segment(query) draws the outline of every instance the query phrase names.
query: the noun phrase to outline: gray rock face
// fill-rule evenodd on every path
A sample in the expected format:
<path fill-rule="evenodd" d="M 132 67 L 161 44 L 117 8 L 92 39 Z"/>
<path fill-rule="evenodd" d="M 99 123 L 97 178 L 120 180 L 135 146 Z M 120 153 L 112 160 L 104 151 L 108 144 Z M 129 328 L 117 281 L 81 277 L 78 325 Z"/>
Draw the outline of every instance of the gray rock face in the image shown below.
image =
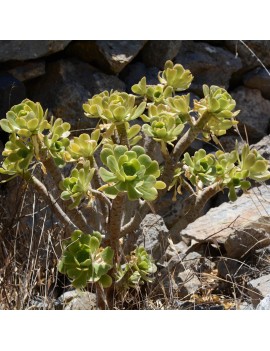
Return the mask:
<path fill-rule="evenodd" d="M 225 42 L 226 46 L 234 55 L 238 55 L 242 61 L 244 67 L 247 69 L 253 68 L 261 65 L 257 58 L 258 57 L 266 66 L 270 65 L 270 40 L 245 40 L 244 42 L 246 46 L 238 40 L 231 40 Z M 249 47 L 252 51 L 252 52 L 248 49 Z"/>
<path fill-rule="evenodd" d="M 240 59 L 235 57 L 232 53 L 221 48 L 213 46 L 207 43 L 188 41 L 183 41 L 178 54 L 176 57 L 175 62 L 182 64 L 185 68 L 190 70 L 194 77 L 194 79 L 190 89 L 200 96 L 202 95 L 202 84 L 223 86 L 227 89 L 229 85 L 229 82 L 233 73 L 241 69 L 242 65 Z"/>
<path fill-rule="evenodd" d="M 269 130 L 270 116 L 270 101 L 263 98 L 260 91 L 255 89 L 249 89 L 244 87 L 240 87 L 231 93 L 232 97 L 236 100 L 236 109 L 241 111 L 237 118 L 240 123 L 238 125 L 239 129 L 245 139 L 244 125 L 245 125 L 248 135 L 250 143 L 257 142 L 267 134 Z"/>
<path fill-rule="evenodd" d="M 243 78 L 244 85 L 249 88 L 253 89 L 257 89 L 261 91 L 263 97 L 267 99 L 270 99 L 270 77 L 269 75 L 264 68 L 260 67 L 257 68 L 247 73 Z"/>
<path fill-rule="evenodd" d="M 37 58 L 50 55 L 57 52 L 65 49 L 65 47 L 71 42 L 68 40 L 25 40 L 0 40 L 0 62 L 13 61 L 23 61 Z"/>
<path fill-rule="evenodd" d="M 41 76 L 45 74 L 45 61 L 41 61 L 37 62 L 28 62 L 25 64 L 16 67 L 9 70 L 9 73 L 13 75 L 14 77 L 20 81 L 25 81 L 33 79 Z"/>
<path fill-rule="evenodd" d="M 216 208 L 212 208 L 207 214 L 199 218 L 194 222 L 188 225 L 187 228 L 181 231 L 182 237 L 186 237 L 201 242 L 214 240 L 221 244 L 224 244 L 228 257 L 235 258 L 240 258 L 251 251 L 260 248 L 268 246 L 270 242 L 270 221 L 268 215 L 270 211 L 270 187 L 264 185 L 257 188 L 252 188 L 248 194 L 244 194 L 233 203 L 224 203 L 220 206 Z"/>
<path fill-rule="evenodd" d="M 60 60 L 48 65 L 46 75 L 28 87 L 30 98 L 35 101 L 40 101 L 43 107 L 49 109 L 55 117 L 59 117 L 70 123 L 73 129 L 91 128 L 96 125 L 98 119 L 90 119 L 84 116 L 82 105 L 93 95 L 107 89 L 124 90 L 125 85 L 119 78 L 102 73 L 88 64 L 77 60 Z M 47 94 L 43 94 L 46 89 Z"/>
<path fill-rule="evenodd" d="M 143 62 L 147 64 L 149 66 L 155 66 L 163 70 L 164 66 L 164 65 L 167 60 L 173 60 L 176 56 L 179 51 L 182 42 L 178 40 L 152 40 L 147 42 L 147 43 L 143 49 L 141 55 L 142 53 Z"/>
<path fill-rule="evenodd" d="M 131 40 L 127 41 L 121 40 L 99 40 L 95 41 L 81 41 L 73 42 L 69 49 L 69 52 L 85 61 L 92 63 L 96 63 L 107 72 L 119 73 L 129 62 L 131 62 L 143 47 L 146 41 L 142 40 Z"/>
<path fill-rule="evenodd" d="M 250 281 L 248 284 L 248 293 L 251 298 L 252 298 L 252 302 L 255 307 L 259 304 L 262 299 L 269 295 L 270 291 L 270 274 L 266 275 Z"/>
<path fill-rule="evenodd" d="M 268 294 L 264 299 L 260 301 L 260 302 L 257 306 L 256 310 L 270 310 L 270 294 Z"/>
<path fill-rule="evenodd" d="M 134 241 L 129 240 L 125 245 L 125 252 L 129 252 L 136 247 L 143 246 L 146 250 L 153 258 L 156 262 L 160 260 L 166 250 L 168 246 L 168 234 L 169 232 L 166 226 L 162 217 L 158 215 L 154 214 L 147 214 L 141 223 L 138 232 L 136 236 L 134 234 Z"/>

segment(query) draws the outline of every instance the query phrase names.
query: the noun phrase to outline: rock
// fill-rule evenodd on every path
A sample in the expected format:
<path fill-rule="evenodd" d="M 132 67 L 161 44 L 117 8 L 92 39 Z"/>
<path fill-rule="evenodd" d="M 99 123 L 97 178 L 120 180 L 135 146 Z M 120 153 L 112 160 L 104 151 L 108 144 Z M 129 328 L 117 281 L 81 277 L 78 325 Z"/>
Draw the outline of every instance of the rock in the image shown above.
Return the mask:
<path fill-rule="evenodd" d="M 144 40 L 131 40 L 127 41 L 121 40 L 97 40 L 95 41 L 77 41 L 72 43 L 69 48 L 68 52 L 81 59 L 87 62 L 97 64 L 101 68 L 108 72 L 119 73 L 130 62 L 131 62 L 143 47 L 146 41 Z"/>
<path fill-rule="evenodd" d="M 206 214 L 187 226 L 181 233 L 182 237 L 196 240 L 198 242 L 208 241 L 220 244 L 224 244 L 227 256 L 233 258 L 239 258 L 252 251 L 269 245 L 270 241 L 270 221 L 268 217 L 270 210 L 270 188 L 265 185 L 251 189 L 250 192 L 239 197 L 235 203 L 224 203 L 220 206 L 209 210 Z"/>
<path fill-rule="evenodd" d="M 232 53 L 219 47 L 213 46 L 207 43 L 190 41 L 183 41 L 178 54 L 175 59 L 175 62 L 182 64 L 184 68 L 189 69 L 194 77 L 194 79 L 191 85 L 190 90 L 202 97 L 202 84 L 213 85 L 217 85 L 228 89 L 230 80 L 233 73 L 241 69 L 242 65 L 240 59 L 235 57 Z"/>
<path fill-rule="evenodd" d="M 248 301 L 242 301 L 244 302 L 240 302 L 237 307 L 238 310 L 254 310 L 253 305 L 247 302 Z"/>
<path fill-rule="evenodd" d="M 49 108 L 55 117 L 59 117 L 72 124 L 72 129 L 94 128 L 98 119 L 90 119 L 85 116 L 82 108 L 82 104 L 93 95 L 107 89 L 124 90 L 126 85 L 118 78 L 114 76 L 104 74 L 88 64 L 77 60 L 60 60 L 49 64 L 48 63 L 46 75 L 28 85 L 29 96 L 32 100 L 41 102 L 44 109 Z"/>
<path fill-rule="evenodd" d="M 58 309 L 71 310 L 91 310 L 96 309 L 96 295 L 93 293 L 74 290 L 66 292 L 60 296 L 54 306 Z"/>
<path fill-rule="evenodd" d="M 267 99 L 270 99 L 270 77 L 268 73 L 264 68 L 260 67 L 257 68 L 245 74 L 243 78 L 244 85 L 249 88 L 253 89 L 257 89 L 261 91 L 263 97 Z"/>
<path fill-rule="evenodd" d="M 251 271 L 250 267 L 244 263 L 237 260 L 234 260 L 226 258 L 221 258 L 217 265 L 218 272 L 218 276 L 226 280 L 230 280 L 239 278 Z"/>
<path fill-rule="evenodd" d="M 6 114 L 7 111 L 14 105 L 19 103 L 24 99 L 26 98 L 26 93 L 24 84 L 12 76 L 11 74 L 7 73 L 0 73 L 0 119 L 5 118 Z"/>
<path fill-rule="evenodd" d="M 164 69 L 164 65 L 167 60 L 173 60 L 176 56 L 181 46 L 182 41 L 178 40 L 149 40 L 146 44 L 141 53 L 143 62 L 149 66 L 155 66 L 160 69 Z"/>
<path fill-rule="evenodd" d="M 240 137 L 240 136 L 233 134 L 235 135 L 226 135 L 219 137 L 220 144 L 221 144 L 225 152 L 230 152 L 235 149 L 236 139 L 238 143 L 238 148 L 240 152 L 241 150 L 244 145 L 244 143 Z"/>
<path fill-rule="evenodd" d="M 141 223 L 140 226 L 138 238 L 135 245 L 137 246 L 141 246 L 145 247 L 146 251 L 151 254 L 151 255 L 155 261 L 159 261 L 168 246 L 168 234 L 169 232 L 166 226 L 162 217 L 158 215 L 152 214 L 147 214 Z"/>
<path fill-rule="evenodd" d="M 256 310 L 270 310 L 270 294 L 269 294 L 267 295 L 266 295 L 264 299 L 263 298 L 257 306 Z"/>
<path fill-rule="evenodd" d="M 27 63 L 13 68 L 8 71 L 11 74 L 17 79 L 21 81 L 25 81 L 39 77 L 45 74 L 45 61 L 38 61 L 33 62 L 27 62 Z"/>
<path fill-rule="evenodd" d="M 127 91 L 131 93 L 131 88 L 133 85 L 138 83 L 141 79 L 141 78 L 145 76 L 147 81 L 147 84 L 152 85 L 158 84 L 159 82 L 157 77 L 159 70 L 159 69 L 155 67 L 151 67 L 147 68 L 144 63 L 140 62 L 136 62 L 130 64 L 126 66 L 120 74 L 119 76 L 121 80 L 123 80 L 127 87 Z"/>
<path fill-rule="evenodd" d="M 245 45 L 239 40 L 230 40 L 225 42 L 226 46 L 233 54 L 238 56 L 241 60 L 245 69 L 245 70 L 257 67 L 262 65 L 258 60 L 257 57 L 267 66 L 270 66 L 270 57 L 269 53 L 270 49 L 270 40 L 244 40 Z"/>
<path fill-rule="evenodd" d="M 260 154 L 262 156 L 268 160 L 270 161 L 270 135 L 268 135 L 263 138 L 257 143 L 253 145 L 251 145 L 251 148 L 255 148 Z"/>
<path fill-rule="evenodd" d="M 236 102 L 236 109 L 241 111 L 237 117 L 237 119 L 239 122 L 238 127 L 244 139 L 245 139 L 245 131 L 244 127 L 245 125 L 248 134 L 249 142 L 253 143 L 258 141 L 262 138 L 267 134 L 269 130 L 270 114 L 270 101 L 263 98 L 259 90 L 241 87 L 230 93 Z"/>
<path fill-rule="evenodd" d="M 169 262 L 171 258 L 176 256 L 180 257 L 180 254 L 183 258 L 185 253 L 188 248 L 187 244 L 183 241 L 178 242 L 180 243 L 175 244 L 171 241 L 170 240 L 170 244 L 167 249 L 164 255 L 161 260 L 163 262 Z"/>
<path fill-rule="evenodd" d="M 50 55 L 57 52 L 64 50 L 66 46 L 70 43 L 70 40 L 0 40 L 0 62 L 13 61 L 23 61 L 32 59 L 36 59 L 41 57 Z"/>
<path fill-rule="evenodd" d="M 248 283 L 248 289 L 247 291 L 249 295 L 252 299 L 252 302 L 255 308 L 258 305 L 262 299 L 269 295 L 270 291 L 270 274 L 259 277 L 259 278 L 252 280 Z"/>
<path fill-rule="evenodd" d="M 166 298 L 182 299 L 186 299 L 192 294 L 193 294 L 202 286 L 200 281 L 192 269 L 187 269 L 183 271 L 181 266 L 179 271 L 177 267 L 173 270 L 166 268 L 162 270 L 156 280 L 153 284 L 153 288 L 152 292 L 155 296 L 160 295 Z"/>

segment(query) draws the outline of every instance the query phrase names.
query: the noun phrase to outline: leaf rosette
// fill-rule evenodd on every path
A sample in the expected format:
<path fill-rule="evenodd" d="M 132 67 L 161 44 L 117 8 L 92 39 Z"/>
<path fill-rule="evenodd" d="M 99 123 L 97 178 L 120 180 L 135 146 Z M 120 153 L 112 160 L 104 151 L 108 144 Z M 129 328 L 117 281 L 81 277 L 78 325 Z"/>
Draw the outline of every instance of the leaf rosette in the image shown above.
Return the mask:
<path fill-rule="evenodd" d="M 45 114 L 39 102 L 35 103 L 29 99 L 25 99 L 19 104 L 12 107 L 7 113 L 5 119 L 0 119 L 0 125 L 3 130 L 8 133 L 15 133 L 19 136 L 24 138 L 28 138 L 33 135 L 41 133 L 46 129 L 50 129 L 51 127 L 50 123 L 46 120 L 47 116 L 47 110 Z"/>
<path fill-rule="evenodd" d="M 135 105 L 135 96 L 124 92 L 112 91 L 110 93 L 106 91 L 100 94 L 96 95 L 91 99 L 89 99 L 87 103 L 83 105 L 83 108 L 87 117 L 100 118 L 108 123 L 112 123 L 117 124 L 130 121 L 135 119 L 139 117 L 143 112 L 145 110 L 146 104 L 145 102 L 141 102 L 139 106 Z"/>
<path fill-rule="evenodd" d="M 85 234 L 79 230 L 75 230 L 71 236 L 71 239 L 66 241 L 64 245 L 63 253 L 58 265 L 58 270 L 62 273 L 67 275 L 71 281 L 74 287 L 80 289 L 86 287 L 87 283 L 99 283 L 105 288 L 109 287 L 112 283 L 112 279 L 108 274 L 109 270 L 113 267 L 113 250 L 108 245 L 105 249 L 100 247 L 102 238 L 100 232 L 94 232 L 91 234 Z"/>
<path fill-rule="evenodd" d="M 151 159 L 145 152 L 144 148 L 139 146 L 133 146 L 130 151 L 126 146 L 114 145 L 105 145 L 100 155 L 102 163 L 107 166 L 109 170 L 102 167 L 100 168 L 99 172 L 102 179 L 107 184 L 100 188 L 109 198 L 115 198 L 121 192 L 127 193 L 129 200 L 135 200 L 142 198 L 148 201 L 152 201 L 156 199 L 158 194 L 157 189 L 162 189 L 165 187 L 165 183 L 155 180 L 160 176 L 160 172 L 158 162 Z"/>
<path fill-rule="evenodd" d="M 143 284 L 147 282 L 152 282 L 152 276 L 157 270 L 157 268 L 153 261 L 152 257 L 151 257 L 142 246 L 133 251 L 132 251 L 130 255 L 126 257 L 126 263 L 118 267 L 116 277 L 116 283 L 120 283 L 122 288 L 136 287 Z"/>

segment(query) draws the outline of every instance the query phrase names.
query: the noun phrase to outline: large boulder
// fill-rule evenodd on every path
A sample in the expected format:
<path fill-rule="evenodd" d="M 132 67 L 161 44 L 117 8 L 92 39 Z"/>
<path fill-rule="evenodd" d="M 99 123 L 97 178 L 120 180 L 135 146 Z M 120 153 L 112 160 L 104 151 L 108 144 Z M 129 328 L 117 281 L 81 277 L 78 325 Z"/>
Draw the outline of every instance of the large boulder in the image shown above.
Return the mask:
<path fill-rule="evenodd" d="M 270 78 L 269 74 L 264 68 L 260 67 L 257 68 L 245 74 L 243 78 L 244 85 L 249 88 L 253 89 L 257 89 L 261 91 L 263 97 L 267 99 L 270 99 Z"/>
<path fill-rule="evenodd" d="M 13 61 L 23 61 L 32 59 L 36 59 L 41 57 L 50 55 L 57 52 L 64 50 L 65 48 L 70 42 L 69 40 L 0 40 L 0 62 Z"/>
<path fill-rule="evenodd" d="M 249 191 L 250 192 L 239 197 L 236 202 L 224 203 L 218 207 L 210 209 L 206 214 L 187 226 L 180 234 L 185 238 L 193 239 L 198 242 L 207 242 L 224 245 L 227 257 L 240 259 L 249 253 L 257 249 L 265 247 L 270 244 L 270 221 L 268 215 L 270 211 L 270 187 L 263 185 L 258 188 L 254 188 Z"/>
<path fill-rule="evenodd" d="M 235 57 L 232 53 L 220 47 L 213 46 L 208 43 L 189 41 L 183 41 L 178 54 L 175 59 L 175 62 L 182 64 L 184 68 L 189 69 L 194 77 L 194 79 L 191 85 L 190 89 L 200 96 L 202 95 L 202 84 L 221 86 L 228 89 L 230 80 L 233 73 L 241 69 L 242 65 L 240 59 Z"/>
<path fill-rule="evenodd" d="M 73 129 L 91 128 L 95 126 L 98 120 L 94 119 L 85 118 L 82 105 L 92 96 L 105 90 L 125 90 L 125 84 L 116 76 L 104 74 L 88 64 L 75 59 L 71 60 L 66 59 L 53 62 L 47 65 L 46 75 L 28 85 L 29 98 L 35 101 L 41 102 L 42 106 L 49 109 L 55 117 L 60 117 L 71 124 Z"/>
<path fill-rule="evenodd" d="M 245 40 L 244 42 L 239 40 L 229 40 L 225 42 L 226 47 L 231 51 L 233 55 L 237 55 L 241 60 L 243 64 L 244 70 L 248 70 L 256 67 L 261 66 L 260 59 L 266 66 L 270 66 L 270 54 L 269 56 L 270 48 L 270 40 Z"/>
<path fill-rule="evenodd" d="M 172 60 L 175 58 L 179 51 L 182 42 L 178 40 L 151 40 L 147 42 L 141 53 L 143 61 L 146 65 L 151 66 L 155 66 L 161 69 L 163 69 L 164 65 L 167 60 Z"/>
<path fill-rule="evenodd" d="M 130 63 L 143 47 L 146 42 L 145 40 L 131 40 L 127 41 L 123 40 L 97 40 L 95 41 L 92 40 L 88 41 L 76 41 L 72 43 L 68 49 L 69 53 L 87 62 L 95 64 L 107 72 L 111 73 L 119 73 L 129 63 Z"/>
<path fill-rule="evenodd" d="M 270 101 L 263 98 L 260 91 L 256 89 L 250 89 L 245 87 L 241 87 L 234 90 L 231 94 L 236 102 L 236 109 L 241 111 L 237 118 L 239 122 L 238 127 L 243 137 L 245 138 L 245 128 L 249 137 L 249 142 L 253 143 L 258 141 L 262 138 L 267 134 L 268 134 L 270 121 Z"/>

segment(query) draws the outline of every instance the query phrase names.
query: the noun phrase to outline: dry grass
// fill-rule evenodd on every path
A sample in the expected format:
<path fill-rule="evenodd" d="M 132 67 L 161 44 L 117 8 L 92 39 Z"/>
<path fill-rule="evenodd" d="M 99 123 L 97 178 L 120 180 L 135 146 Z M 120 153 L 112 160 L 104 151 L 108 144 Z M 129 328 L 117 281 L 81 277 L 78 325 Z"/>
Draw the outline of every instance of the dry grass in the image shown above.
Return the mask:
<path fill-rule="evenodd" d="M 63 275 L 59 275 L 57 271 L 57 263 L 61 253 L 61 239 L 65 234 L 63 227 L 51 214 L 50 210 L 38 196 L 18 180 L 14 180 L 0 188 L 0 213 L 1 217 L 0 230 L 0 309 L 17 310 L 38 308 L 43 309 L 55 309 L 54 302 L 62 293 L 70 288 L 70 284 Z M 268 250 L 259 250 L 256 254 L 251 256 L 244 261 L 239 261 L 239 270 L 232 274 L 228 266 L 226 276 L 220 278 L 216 268 L 219 262 L 224 262 L 225 271 L 230 259 L 224 257 L 222 247 L 216 248 L 214 252 L 210 244 L 206 244 L 199 250 L 203 257 L 215 263 L 215 267 L 210 270 L 195 268 L 194 273 L 201 283 L 201 288 L 191 294 L 179 297 L 175 290 L 162 288 L 157 291 L 153 285 L 131 290 L 122 295 L 118 294 L 115 300 L 115 309 L 157 310 L 164 309 L 238 309 L 241 302 L 245 301 L 250 304 L 250 298 L 248 294 L 247 282 L 251 279 L 270 272 L 270 256 Z"/>

